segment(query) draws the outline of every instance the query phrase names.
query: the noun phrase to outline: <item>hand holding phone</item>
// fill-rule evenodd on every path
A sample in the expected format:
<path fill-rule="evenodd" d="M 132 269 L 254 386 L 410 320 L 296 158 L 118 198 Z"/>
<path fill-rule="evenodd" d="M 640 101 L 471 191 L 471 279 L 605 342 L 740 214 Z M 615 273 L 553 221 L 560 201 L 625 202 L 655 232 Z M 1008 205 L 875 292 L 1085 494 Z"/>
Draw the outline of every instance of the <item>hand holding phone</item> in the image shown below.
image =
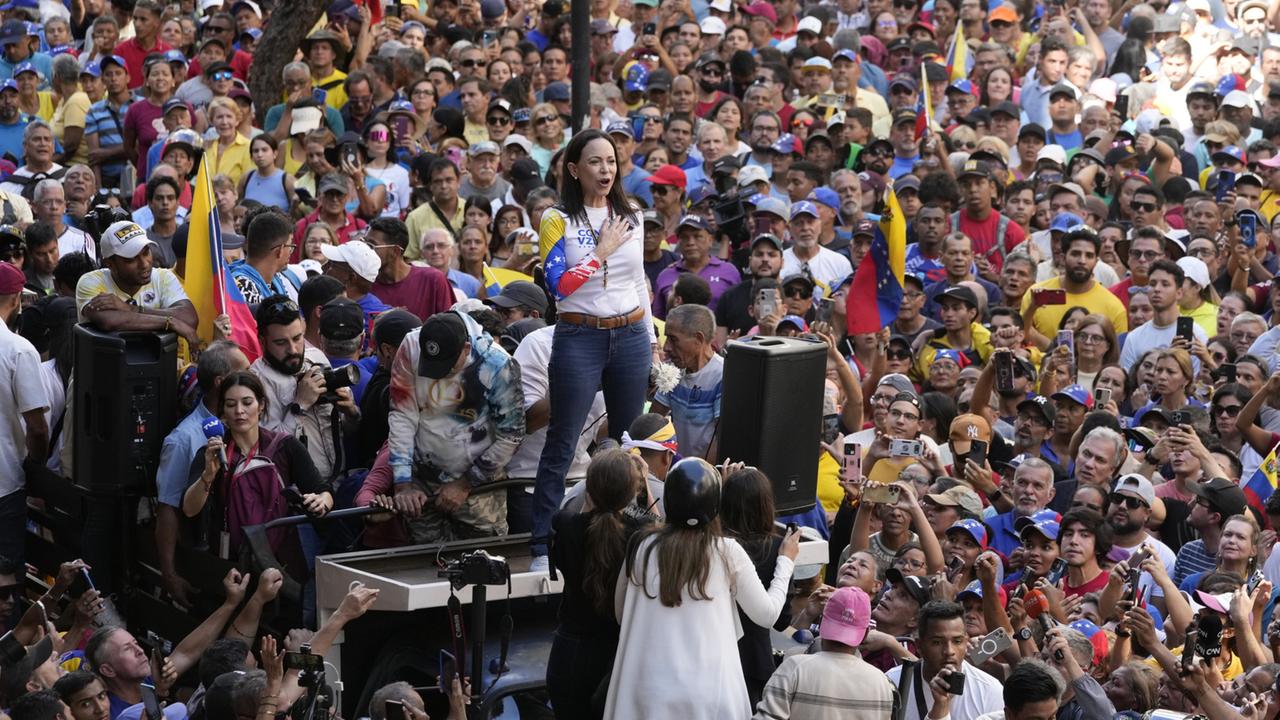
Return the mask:
<path fill-rule="evenodd" d="M 844 442 L 842 477 L 846 482 L 859 482 L 862 475 L 862 451 L 860 443 L 849 441 Z"/>

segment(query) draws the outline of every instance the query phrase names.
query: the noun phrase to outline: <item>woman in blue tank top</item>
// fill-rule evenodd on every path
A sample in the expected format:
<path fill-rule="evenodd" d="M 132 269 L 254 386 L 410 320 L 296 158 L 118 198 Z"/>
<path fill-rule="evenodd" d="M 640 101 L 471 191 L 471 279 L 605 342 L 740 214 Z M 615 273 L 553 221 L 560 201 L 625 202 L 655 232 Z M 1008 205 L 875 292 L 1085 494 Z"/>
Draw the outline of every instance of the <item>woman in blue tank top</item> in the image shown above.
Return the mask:
<path fill-rule="evenodd" d="M 242 198 L 255 200 L 266 206 L 273 206 L 287 214 L 291 208 L 294 197 L 294 179 L 277 166 L 278 146 L 276 139 L 268 134 L 264 133 L 252 138 L 250 145 L 250 156 L 255 168 L 244 174 L 240 182 L 239 194 Z"/>

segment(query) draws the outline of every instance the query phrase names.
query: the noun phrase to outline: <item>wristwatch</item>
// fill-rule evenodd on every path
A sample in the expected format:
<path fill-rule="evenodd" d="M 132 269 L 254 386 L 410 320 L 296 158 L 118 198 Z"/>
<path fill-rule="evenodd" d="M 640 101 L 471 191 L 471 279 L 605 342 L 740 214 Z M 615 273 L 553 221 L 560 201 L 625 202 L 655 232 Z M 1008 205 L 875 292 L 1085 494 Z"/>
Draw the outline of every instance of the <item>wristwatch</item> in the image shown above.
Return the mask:
<path fill-rule="evenodd" d="M 1032 632 L 1029 627 L 1024 626 L 1014 633 L 1014 637 L 1019 641 L 1026 641 L 1032 639 Z"/>

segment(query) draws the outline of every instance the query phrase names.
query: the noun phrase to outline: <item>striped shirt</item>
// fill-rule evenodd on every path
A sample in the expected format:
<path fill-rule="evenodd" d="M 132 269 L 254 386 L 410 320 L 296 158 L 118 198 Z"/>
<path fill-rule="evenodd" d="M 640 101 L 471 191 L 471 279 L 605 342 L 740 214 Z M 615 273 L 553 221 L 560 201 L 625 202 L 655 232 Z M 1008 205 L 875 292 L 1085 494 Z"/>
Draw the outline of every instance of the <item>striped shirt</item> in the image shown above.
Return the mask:
<path fill-rule="evenodd" d="M 890 718 L 894 710 L 895 690 L 884 674 L 856 655 L 832 652 L 819 652 L 812 654 L 789 655 L 769 679 L 755 713 L 756 720 L 768 720 L 790 718 L 794 720 L 844 720 L 848 718 Z"/>
<path fill-rule="evenodd" d="M 1216 567 L 1216 556 L 1207 552 L 1203 539 L 1197 539 L 1184 544 L 1178 551 L 1171 580 L 1179 587 L 1190 575 L 1211 571 Z"/>
<path fill-rule="evenodd" d="M 104 149 L 124 145 L 123 131 L 125 114 L 134 100 L 130 100 L 117 109 L 112 107 L 108 98 L 94 103 L 86 116 L 84 132 L 86 136 L 97 133 L 99 147 Z M 109 176 L 117 175 L 124 171 L 124 161 L 118 161 L 102 164 L 102 171 Z"/>
<path fill-rule="evenodd" d="M 723 357 L 714 353 L 705 366 L 697 371 L 683 373 L 678 384 L 669 392 L 658 392 L 653 399 L 670 409 L 681 454 L 685 457 L 701 457 L 705 455 L 712 442 L 720 413 L 724 363 Z"/>

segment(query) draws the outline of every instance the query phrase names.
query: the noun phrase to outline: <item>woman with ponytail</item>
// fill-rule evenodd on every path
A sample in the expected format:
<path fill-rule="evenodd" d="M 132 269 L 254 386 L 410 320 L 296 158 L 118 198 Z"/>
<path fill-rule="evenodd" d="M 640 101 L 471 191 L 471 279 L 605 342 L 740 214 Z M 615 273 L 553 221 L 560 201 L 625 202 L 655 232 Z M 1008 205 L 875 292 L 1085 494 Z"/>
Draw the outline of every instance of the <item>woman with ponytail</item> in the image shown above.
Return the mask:
<path fill-rule="evenodd" d="M 615 448 L 597 454 L 588 466 L 585 482 L 587 498 L 581 513 L 563 509 L 552 518 L 553 538 L 550 558 L 565 580 L 559 612 L 559 624 L 548 662 L 546 683 L 557 720 L 599 717 L 601 708 L 592 708 L 592 698 L 608 675 L 618 643 L 619 626 L 614 616 L 614 592 L 629 540 L 643 525 L 640 514 L 632 512 L 638 489 L 645 483 L 645 469 L 637 455 Z"/>
<path fill-rule="evenodd" d="M 703 459 L 689 458 L 675 464 L 667 474 L 664 491 L 666 524 L 637 535 L 629 546 L 622 575 L 617 582 L 615 607 L 621 630 L 604 716 L 619 720 L 635 718 L 678 718 L 690 720 L 750 717 L 752 710 L 741 664 L 736 653 L 736 639 L 743 634 L 740 607 L 750 623 L 766 627 L 775 624 L 783 607 L 799 547 L 799 532 L 792 531 L 783 538 L 767 590 L 757 575 L 753 560 L 737 539 L 722 534 L 719 516 L 722 487 L 720 473 Z"/>

